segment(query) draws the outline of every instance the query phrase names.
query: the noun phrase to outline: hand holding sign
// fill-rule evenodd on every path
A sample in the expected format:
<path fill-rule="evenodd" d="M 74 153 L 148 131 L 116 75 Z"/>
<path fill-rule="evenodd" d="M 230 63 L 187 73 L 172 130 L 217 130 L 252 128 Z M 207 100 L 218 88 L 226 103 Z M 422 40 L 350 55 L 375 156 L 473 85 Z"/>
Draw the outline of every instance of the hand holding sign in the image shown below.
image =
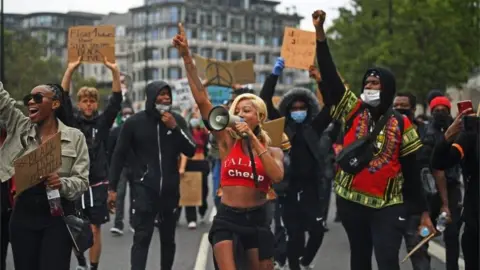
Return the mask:
<path fill-rule="evenodd" d="M 56 172 L 48 174 L 45 178 L 44 177 L 46 186 L 47 186 L 51 189 L 59 189 L 62 187 L 62 183 L 59 176 Z"/>

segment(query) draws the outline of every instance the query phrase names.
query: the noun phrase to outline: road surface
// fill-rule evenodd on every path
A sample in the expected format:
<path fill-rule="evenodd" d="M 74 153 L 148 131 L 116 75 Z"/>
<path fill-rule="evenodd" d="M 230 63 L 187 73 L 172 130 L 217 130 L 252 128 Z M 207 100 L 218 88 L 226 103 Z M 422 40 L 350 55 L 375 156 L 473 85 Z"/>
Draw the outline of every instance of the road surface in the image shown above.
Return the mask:
<path fill-rule="evenodd" d="M 214 270 L 212 262 L 212 253 L 208 241 L 207 236 L 210 224 L 216 211 L 210 207 L 205 224 L 200 224 L 196 230 L 189 230 L 186 225 L 184 214 L 182 212 L 182 218 L 177 230 L 176 236 L 177 242 L 177 251 L 175 261 L 174 270 Z M 317 266 L 313 269 L 332 270 L 349 270 L 349 245 L 344 231 L 341 225 L 333 222 L 333 218 L 335 211 L 335 203 L 332 201 L 328 226 L 330 230 L 326 234 L 323 244 L 318 254 L 314 263 Z M 100 264 L 99 269 L 104 270 L 129 270 L 130 248 L 134 234 L 127 229 L 122 237 L 115 237 L 110 234 L 109 230 L 112 226 L 110 222 L 104 226 L 102 231 L 103 239 L 103 251 Z M 148 258 L 147 270 L 151 270 L 160 269 L 160 244 L 158 230 L 156 230 L 151 245 Z M 445 252 L 443 247 L 438 244 L 432 244 L 430 250 L 433 255 L 432 260 L 432 270 L 441 270 L 445 269 Z M 14 270 L 10 250 L 7 265 L 7 270 Z M 401 266 L 401 270 L 411 270 L 412 268 L 409 261 Z M 76 263 L 76 259 L 72 257 L 71 269 L 75 269 Z M 403 246 L 399 261 L 405 256 L 405 249 Z M 210 198 L 210 206 L 212 201 Z M 377 269 L 375 265 L 373 269 Z"/>

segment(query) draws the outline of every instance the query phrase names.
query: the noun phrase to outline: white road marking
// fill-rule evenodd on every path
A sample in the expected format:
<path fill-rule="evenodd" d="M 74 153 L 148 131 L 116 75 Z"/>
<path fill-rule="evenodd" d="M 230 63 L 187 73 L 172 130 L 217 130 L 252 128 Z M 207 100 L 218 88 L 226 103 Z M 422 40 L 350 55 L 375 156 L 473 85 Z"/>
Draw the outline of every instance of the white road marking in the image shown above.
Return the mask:
<path fill-rule="evenodd" d="M 215 206 L 214 206 L 211 211 L 210 214 L 209 218 L 209 222 L 212 223 L 214 218 L 217 213 L 217 210 Z"/>
<path fill-rule="evenodd" d="M 201 239 L 201 240 L 195 263 L 194 270 L 206 270 L 210 246 L 208 238 L 208 233 L 204 233 Z"/>
<path fill-rule="evenodd" d="M 430 241 L 429 244 L 428 252 L 433 256 L 445 263 L 446 261 L 446 257 L 445 248 L 442 246 L 438 244 L 433 241 Z M 463 258 L 459 258 L 458 262 L 460 270 L 464 270 L 465 268 L 465 263 Z"/>

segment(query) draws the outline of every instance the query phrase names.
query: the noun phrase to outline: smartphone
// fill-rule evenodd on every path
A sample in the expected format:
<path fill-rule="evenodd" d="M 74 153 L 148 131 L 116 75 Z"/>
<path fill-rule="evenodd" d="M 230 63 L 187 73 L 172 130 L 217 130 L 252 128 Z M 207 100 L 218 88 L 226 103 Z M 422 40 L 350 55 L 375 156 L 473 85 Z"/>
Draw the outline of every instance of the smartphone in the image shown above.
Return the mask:
<path fill-rule="evenodd" d="M 473 105 L 471 100 L 465 100 L 457 103 L 458 113 L 460 113 L 468 109 L 473 110 Z"/>

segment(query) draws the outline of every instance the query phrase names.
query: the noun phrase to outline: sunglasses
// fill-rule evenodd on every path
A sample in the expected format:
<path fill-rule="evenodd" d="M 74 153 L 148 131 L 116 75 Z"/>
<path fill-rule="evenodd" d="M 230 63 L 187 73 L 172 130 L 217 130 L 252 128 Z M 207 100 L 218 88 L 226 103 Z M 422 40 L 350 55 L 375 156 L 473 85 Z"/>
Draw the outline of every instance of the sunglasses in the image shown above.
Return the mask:
<path fill-rule="evenodd" d="M 41 104 L 43 101 L 44 96 L 46 98 L 52 99 L 54 98 L 47 97 L 40 93 L 36 93 L 34 94 L 29 94 L 27 95 L 23 98 L 23 102 L 25 106 L 28 106 L 29 101 L 33 99 L 33 101 L 37 104 Z"/>

